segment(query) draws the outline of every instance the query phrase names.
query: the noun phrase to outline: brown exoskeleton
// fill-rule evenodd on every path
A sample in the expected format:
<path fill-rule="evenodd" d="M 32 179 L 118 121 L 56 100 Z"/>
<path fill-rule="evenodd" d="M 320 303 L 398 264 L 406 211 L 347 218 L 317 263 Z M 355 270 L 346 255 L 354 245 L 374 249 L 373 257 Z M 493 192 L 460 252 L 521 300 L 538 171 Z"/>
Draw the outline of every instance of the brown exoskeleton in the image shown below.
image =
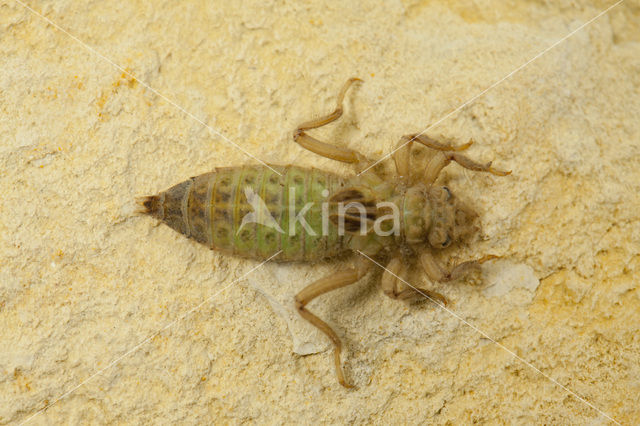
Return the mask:
<path fill-rule="evenodd" d="M 353 150 L 328 144 L 309 135 L 307 131 L 333 122 L 343 114 L 342 103 L 347 90 L 357 78 L 351 78 L 342 88 L 334 111 L 326 116 L 301 124 L 294 133 L 294 140 L 303 147 L 327 158 L 356 165 L 361 172 L 356 176 L 346 178 L 321 170 L 291 166 L 246 166 L 219 168 L 212 172 L 194 177 L 156 195 L 145 197 L 141 200 L 143 211 L 189 237 L 213 249 L 248 258 L 311 262 L 341 256 L 349 252 L 361 253 L 356 266 L 334 273 L 309 285 L 295 296 L 296 307 L 301 316 L 327 335 L 333 341 L 336 374 L 342 386 L 351 387 L 345 379 L 340 362 L 341 341 L 331 327 L 307 309 L 307 304 L 322 294 L 354 283 L 364 276 L 371 265 L 370 257 L 382 257 L 390 259 L 381 280 L 384 293 L 394 299 L 408 300 L 424 295 L 441 303 L 447 302 L 443 296 L 427 289 L 419 289 L 408 286 L 405 281 L 410 261 L 417 257 L 429 280 L 441 282 L 457 279 L 494 256 L 461 263 L 449 271 L 440 266 L 431 253 L 459 241 L 476 230 L 472 220 L 477 216 L 446 188 L 434 184 L 441 170 L 453 160 L 468 170 L 487 172 L 500 176 L 509 174 L 490 167 L 491 163 L 479 164 L 458 153 L 470 146 L 471 142 L 458 147 L 446 142 L 439 142 L 423 135 L 407 135 L 401 139 L 393 156 L 398 177 L 388 180 L 378 175 L 365 156 Z M 429 148 L 433 154 L 421 173 L 414 173 L 410 165 L 411 151 L 414 142 Z"/>

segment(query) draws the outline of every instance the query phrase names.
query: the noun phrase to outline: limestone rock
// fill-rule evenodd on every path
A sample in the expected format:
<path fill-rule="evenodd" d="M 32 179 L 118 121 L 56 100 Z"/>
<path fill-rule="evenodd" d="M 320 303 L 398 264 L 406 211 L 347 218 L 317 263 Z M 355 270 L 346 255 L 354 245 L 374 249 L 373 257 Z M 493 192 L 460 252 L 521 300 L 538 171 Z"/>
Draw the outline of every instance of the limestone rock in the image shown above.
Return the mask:
<path fill-rule="evenodd" d="M 638 424 L 640 383 L 640 292 L 640 6 L 637 0 L 626 0 L 596 19 L 614 1 L 440 1 L 402 0 L 383 2 L 187 2 L 157 1 L 53 2 L 0 1 L 0 382 L 0 424 L 173 423 L 519 423 L 560 424 L 607 423 L 609 416 L 622 424 Z M 506 179 L 462 171 L 452 164 L 442 180 L 481 214 L 481 238 L 442 253 L 440 261 L 452 263 L 492 253 L 502 257 L 470 281 L 432 286 L 451 300 L 448 312 L 428 302 L 408 305 L 388 299 L 379 291 L 379 270 L 357 284 L 318 299 L 312 306 L 344 339 L 346 372 L 358 389 L 347 392 L 335 380 L 329 341 L 293 316 L 286 304 L 303 286 L 342 265 L 267 265 L 248 274 L 258 263 L 223 256 L 131 212 L 131 201 L 214 168 L 262 161 L 312 166 L 347 174 L 352 169 L 305 152 L 290 140 L 296 124 L 332 109 L 338 88 L 352 75 L 365 81 L 349 94 L 342 121 L 315 133 L 320 137 L 378 158 L 391 151 L 401 135 L 423 131 L 461 141 L 476 140 L 467 153 L 480 161 L 492 160 L 514 172 Z M 411 279 L 427 285 L 417 273 Z"/>

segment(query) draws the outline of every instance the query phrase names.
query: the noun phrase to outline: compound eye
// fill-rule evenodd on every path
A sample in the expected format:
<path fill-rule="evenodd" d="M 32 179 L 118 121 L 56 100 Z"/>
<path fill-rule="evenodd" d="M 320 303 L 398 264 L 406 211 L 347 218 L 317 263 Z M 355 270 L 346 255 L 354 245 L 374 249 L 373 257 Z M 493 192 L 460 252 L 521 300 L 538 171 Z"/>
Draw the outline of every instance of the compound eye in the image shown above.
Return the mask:
<path fill-rule="evenodd" d="M 447 193 L 447 197 L 446 200 L 447 200 L 451 199 L 452 195 L 450 189 L 448 187 L 444 186 L 443 185 L 443 190 Z"/>
<path fill-rule="evenodd" d="M 448 234 L 446 238 L 446 239 L 442 244 L 442 248 L 445 248 L 449 246 L 451 242 L 451 238 Z"/>

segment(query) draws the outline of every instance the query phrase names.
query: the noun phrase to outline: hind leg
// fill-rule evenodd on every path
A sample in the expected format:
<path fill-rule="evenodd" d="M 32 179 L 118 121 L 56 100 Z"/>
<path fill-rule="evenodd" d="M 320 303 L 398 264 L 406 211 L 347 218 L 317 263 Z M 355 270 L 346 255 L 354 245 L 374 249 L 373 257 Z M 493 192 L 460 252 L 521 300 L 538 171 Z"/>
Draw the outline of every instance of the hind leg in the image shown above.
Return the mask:
<path fill-rule="evenodd" d="M 367 271 L 365 262 L 359 262 L 358 267 L 352 268 L 329 275 L 314 282 L 298 293 L 295 297 L 296 308 L 301 316 L 328 336 L 334 345 L 334 357 L 335 369 L 338 380 L 341 385 L 348 388 L 354 387 L 345 380 L 341 364 L 340 356 L 342 348 L 342 344 L 340 339 L 333 329 L 326 323 L 307 309 L 306 305 L 319 296 L 336 289 L 350 285 L 356 282 L 366 274 Z"/>

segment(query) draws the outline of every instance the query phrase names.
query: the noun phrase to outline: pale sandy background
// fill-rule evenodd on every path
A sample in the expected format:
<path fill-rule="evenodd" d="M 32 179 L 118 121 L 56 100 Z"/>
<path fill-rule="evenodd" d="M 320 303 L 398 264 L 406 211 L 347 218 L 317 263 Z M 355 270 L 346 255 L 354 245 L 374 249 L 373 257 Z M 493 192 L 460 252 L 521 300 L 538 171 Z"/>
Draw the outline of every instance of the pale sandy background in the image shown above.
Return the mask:
<path fill-rule="evenodd" d="M 336 269 L 336 264 L 286 267 L 270 265 L 220 291 L 258 264 L 218 255 L 147 218 L 131 215 L 132 198 L 160 190 L 215 167 L 256 162 L 130 76 L 13 0 L 2 0 L 0 12 L 0 423 L 168 423 L 173 422 L 278 423 L 607 423 L 607 418 L 540 374 L 551 377 L 623 424 L 640 422 L 640 294 L 638 287 L 640 260 L 640 2 L 627 0 L 432 129 L 429 134 L 478 141 L 468 154 L 514 170 L 508 178 L 466 173 L 451 165 L 443 179 L 482 214 L 483 232 L 477 241 L 449 250 L 442 259 L 454 261 L 496 252 L 506 259 L 488 267 L 474 286 L 464 282 L 434 287 L 451 298 L 451 311 L 541 370 L 537 372 L 456 318 L 429 303 L 408 305 L 388 299 L 378 290 L 379 270 L 354 286 L 314 301 L 315 310 L 334 325 L 346 343 L 346 372 L 359 388 L 348 392 L 336 383 L 327 340 L 311 331 L 301 332 L 286 312 L 273 310 L 312 280 Z M 318 133 L 376 158 L 390 151 L 402 134 L 423 130 L 610 6 L 614 1 L 462 1 L 306 2 L 40 1 L 27 1 L 31 7 L 263 161 L 320 167 L 347 174 L 350 169 L 301 150 L 290 141 L 295 124 L 332 108 L 337 90 L 348 77 L 359 76 L 366 81 L 349 93 L 344 120 Z"/>

